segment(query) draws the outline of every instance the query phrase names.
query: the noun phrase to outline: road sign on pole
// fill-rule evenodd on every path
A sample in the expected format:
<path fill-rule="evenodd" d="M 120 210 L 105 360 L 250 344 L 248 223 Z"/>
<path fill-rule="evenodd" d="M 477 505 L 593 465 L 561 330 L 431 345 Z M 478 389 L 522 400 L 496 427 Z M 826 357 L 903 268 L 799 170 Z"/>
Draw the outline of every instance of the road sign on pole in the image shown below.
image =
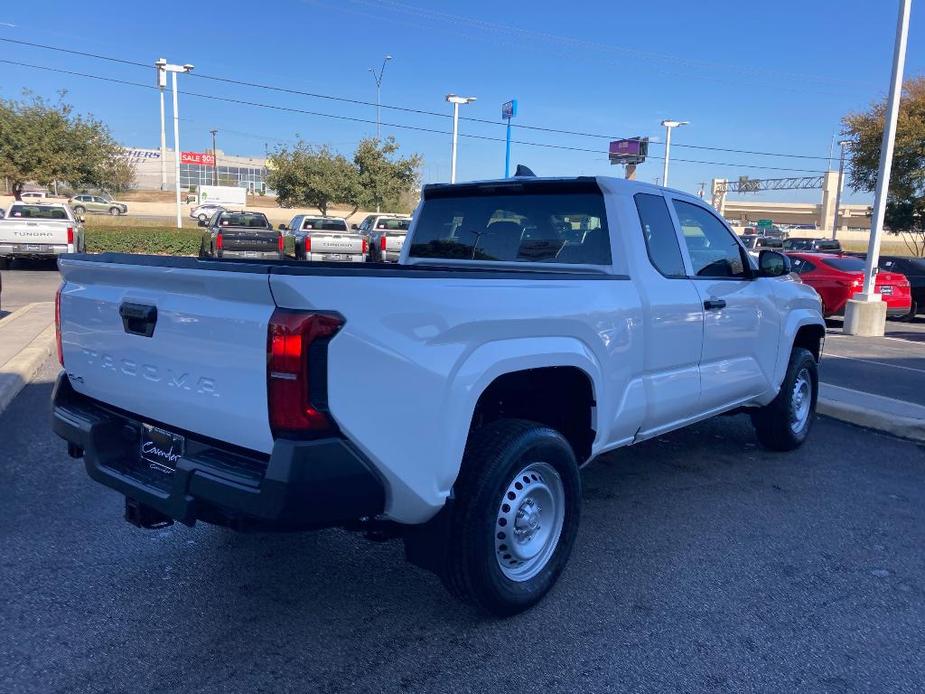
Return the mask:
<path fill-rule="evenodd" d="M 507 121 L 506 136 L 505 164 L 504 177 L 507 178 L 510 174 L 511 129 L 511 119 L 517 115 L 517 99 L 506 102 L 502 105 L 502 119 Z"/>

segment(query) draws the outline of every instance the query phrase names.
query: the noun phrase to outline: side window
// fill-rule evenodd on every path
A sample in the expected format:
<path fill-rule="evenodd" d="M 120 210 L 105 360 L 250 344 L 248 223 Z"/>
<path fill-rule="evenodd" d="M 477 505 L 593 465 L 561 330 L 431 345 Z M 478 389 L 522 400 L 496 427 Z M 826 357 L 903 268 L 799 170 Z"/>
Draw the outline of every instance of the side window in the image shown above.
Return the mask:
<path fill-rule="evenodd" d="M 664 197 L 654 194 L 638 193 L 634 197 L 651 264 L 663 275 L 672 278 L 686 278 L 686 273 L 674 225 Z"/>
<path fill-rule="evenodd" d="M 704 208 L 698 205 L 679 200 L 673 200 L 674 205 L 691 259 L 694 277 L 741 278 L 749 276 L 748 266 L 743 257 L 744 252 L 732 234 L 717 218 Z"/>

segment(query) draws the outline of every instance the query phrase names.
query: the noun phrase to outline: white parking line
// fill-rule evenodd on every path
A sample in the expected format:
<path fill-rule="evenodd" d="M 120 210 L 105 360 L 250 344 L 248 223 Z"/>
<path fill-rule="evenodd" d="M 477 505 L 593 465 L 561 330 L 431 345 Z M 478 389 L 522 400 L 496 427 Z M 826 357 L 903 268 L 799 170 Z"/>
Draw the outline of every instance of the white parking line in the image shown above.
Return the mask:
<path fill-rule="evenodd" d="M 823 352 L 823 359 L 829 357 L 850 360 L 892 368 L 919 373 L 925 373 L 925 369 L 921 369 L 917 368 L 894 364 L 873 360 L 835 354 L 828 352 Z"/>

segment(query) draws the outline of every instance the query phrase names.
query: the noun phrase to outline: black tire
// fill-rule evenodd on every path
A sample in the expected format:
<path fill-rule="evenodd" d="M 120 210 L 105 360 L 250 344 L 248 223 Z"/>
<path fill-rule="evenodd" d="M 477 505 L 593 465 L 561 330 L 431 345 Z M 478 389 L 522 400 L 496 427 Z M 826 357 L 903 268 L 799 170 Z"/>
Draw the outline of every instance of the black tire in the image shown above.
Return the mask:
<path fill-rule="evenodd" d="M 209 218 L 207 215 L 203 214 L 199 214 L 197 218 L 199 222 L 203 222 L 207 220 Z"/>
<path fill-rule="evenodd" d="M 73 208 L 73 212 L 77 215 L 81 215 L 85 214 L 86 210 L 83 206 L 77 206 Z"/>
<path fill-rule="evenodd" d="M 524 611 L 540 601 L 556 582 L 569 558 L 579 525 L 581 498 L 580 476 L 573 451 L 562 435 L 553 429 L 529 421 L 509 419 L 488 424 L 470 435 L 459 476 L 454 487 L 454 499 L 447 519 L 448 529 L 443 558 L 438 572 L 445 586 L 457 597 L 499 616 L 508 616 Z M 506 546 L 495 541 L 514 543 L 515 527 L 499 516 L 513 493 L 512 507 L 537 509 L 536 526 L 525 531 L 535 533 L 549 527 L 549 540 L 538 554 L 548 558 L 536 564 L 536 575 L 513 581 L 501 567 Z M 552 529 L 558 525 L 556 503 L 549 503 L 545 510 L 533 501 L 532 494 L 543 500 L 541 485 L 548 481 L 542 475 L 558 475 L 548 480 L 549 487 L 560 487 L 563 512 L 561 530 L 556 541 Z M 550 470 L 524 485 L 516 475 L 529 468 L 531 464 L 546 465 Z M 523 490 L 518 498 L 514 485 Z M 506 562 L 512 565 L 517 561 L 507 558 Z M 509 533 L 511 540 L 501 537 Z"/>
<path fill-rule="evenodd" d="M 115 207 L 111 207 L 109 210 L 110 215 L 113 216 L 119 216 L 121 215 L 121 211 L 119 208 Z"/>
<path fill-rule="evenodd" d="M 0 270 L 9 270 L 11 266 L 11 259 L 7 257 L 0 257 Z"/>
<path fill-rule="evenodd" d="M 906 314 L 901 317 L 901 320 L 911 323 L 915 321 L 918 311 L 918 307 L 917 302 L 913 299 L 911 303 L 910 309 L 909 313 Z"/>
<path fill-rule="evenodd" d="M 789 451 L 798 448 L 806 439 L 811 429 L 815 414 L 818 395 L 818 374 L 816 361 L 811 352 L 803 348 L 795 347 L 792 351 L 786 373 L 777 396 L 771 403 L 752 412 L 751 417 L 759 442 L 768 449 L 779 451 Z M 808 396 L 809 400 L 808 411 L 802 416 L 798 416 L 802 411 L 802 404 Z M 798 380 L 801 384 L 808 377 L 808 393 L 798 386 Z"/>

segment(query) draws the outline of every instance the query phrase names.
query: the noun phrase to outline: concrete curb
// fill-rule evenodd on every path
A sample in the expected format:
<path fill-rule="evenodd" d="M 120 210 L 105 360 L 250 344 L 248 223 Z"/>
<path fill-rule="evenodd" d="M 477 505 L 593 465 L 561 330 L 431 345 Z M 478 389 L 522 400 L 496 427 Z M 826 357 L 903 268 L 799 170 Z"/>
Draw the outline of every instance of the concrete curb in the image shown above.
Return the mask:
<path fill-rule="evenodd" d="M 53 323 L 45 329 L 15 356 L 0 367 L 0 415 L 4 411 L 23 388 L 32 381 L 47 358 L 51 355 L 55 348 L 55 327 Z"/>
<path fill-rule="evenodd" d="M 12 323 L 17 318 L 32 310 L 34 303 L 29 303 L 13 311 L 0 319 L 0 326 L 4 326 L 7 322 Z"/>
<path fill-rule="evenodd" d="M 819 397 L 817 404 L 817 413 L 856 425 L 884 432 L 902 438 L 916 441 L 925 442 L 925 420 L 901 416 L 851 404 L 835 399 Z"/>

